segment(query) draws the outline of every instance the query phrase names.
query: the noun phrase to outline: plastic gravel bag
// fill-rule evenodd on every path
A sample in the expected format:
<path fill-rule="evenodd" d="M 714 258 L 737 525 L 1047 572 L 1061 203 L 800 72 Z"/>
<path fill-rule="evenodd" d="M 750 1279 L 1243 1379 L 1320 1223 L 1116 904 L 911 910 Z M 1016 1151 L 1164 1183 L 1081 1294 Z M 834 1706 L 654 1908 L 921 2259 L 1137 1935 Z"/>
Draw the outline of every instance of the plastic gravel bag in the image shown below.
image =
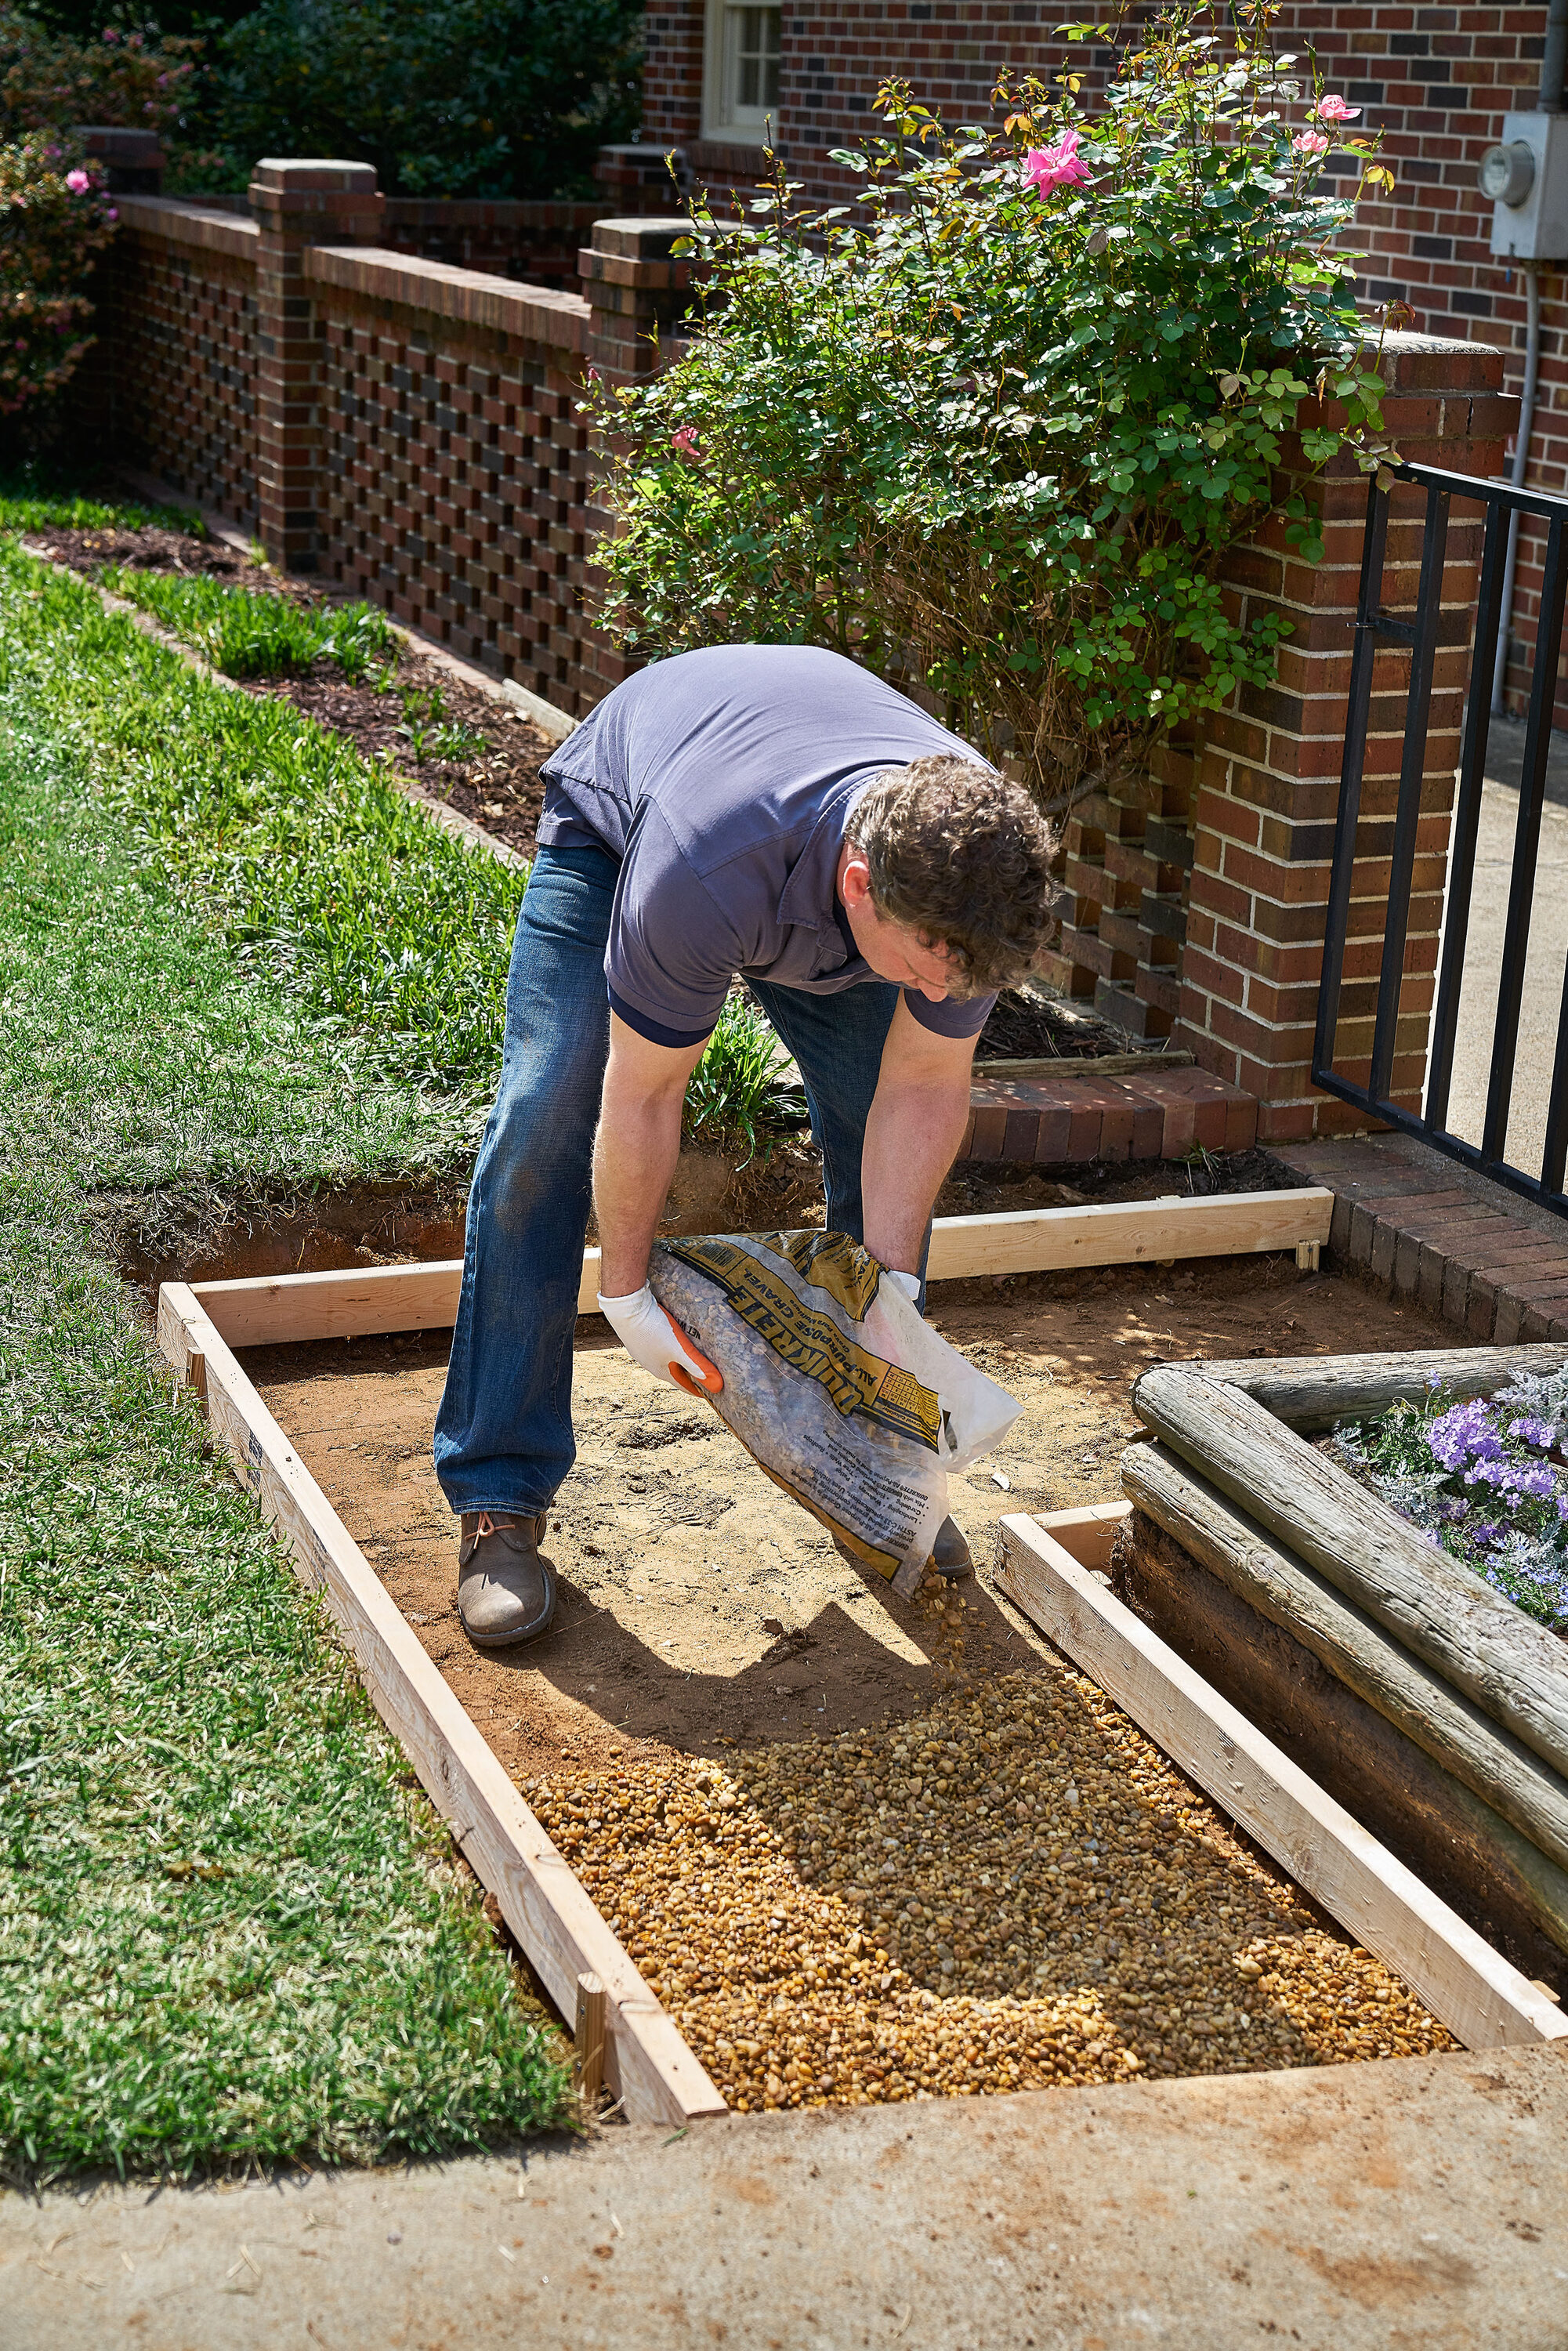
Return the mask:
<path fill-rule="evenodd" d="M 803 1231 L 665 1240 L 653 1247 L 649 1280 L 656 1299 L 724 1374 L 725 1387 L 712 1406 L 763 1468 L 852 1554 L 906 1596 L 918 1583 L 946 1511 L 947 1475 L 972 1463 L 1010 1426 L 1022 1406 L 943 1341 L 865 1249 L 838 1232 Z"/>

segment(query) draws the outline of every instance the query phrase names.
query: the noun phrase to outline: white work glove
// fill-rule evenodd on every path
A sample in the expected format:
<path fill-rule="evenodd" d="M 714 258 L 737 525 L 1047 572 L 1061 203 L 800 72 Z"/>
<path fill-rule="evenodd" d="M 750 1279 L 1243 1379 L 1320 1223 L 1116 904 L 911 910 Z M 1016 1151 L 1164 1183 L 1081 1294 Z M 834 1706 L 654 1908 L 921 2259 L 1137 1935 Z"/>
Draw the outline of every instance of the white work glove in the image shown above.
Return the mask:
<path fill-rule="evenodd" d="M 921 1286 L 919 1276 L 913 1273 L 884 1268 L 883 1272 L 884 1277 L 898 1286 L 912 1304 L 918 1310 Z"/>
<path fill-rule="evenodd" d="M 646 1283 L 638 1291 L 619 1297 L 598 1296 L 598 1306 L 633 1360 L 653 1375 L 695 1395 L 717 1395 L 725 1386 L 721 1373 L 692 1343 L 654 1298 Z"/>

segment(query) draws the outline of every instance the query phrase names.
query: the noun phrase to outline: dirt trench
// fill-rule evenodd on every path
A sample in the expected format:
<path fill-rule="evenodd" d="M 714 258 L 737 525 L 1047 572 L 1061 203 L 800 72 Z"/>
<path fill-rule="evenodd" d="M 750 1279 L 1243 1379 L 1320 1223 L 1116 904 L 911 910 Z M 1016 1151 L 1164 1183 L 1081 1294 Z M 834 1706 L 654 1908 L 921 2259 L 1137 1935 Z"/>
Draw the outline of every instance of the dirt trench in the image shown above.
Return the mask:
<path fill-rule="evenodd" d="M 1115 1498 L 1132 1378 L 1155 1359 L 1442 1344 L 1442 1328 L 1349 1279 L 1275 1258 L 946 1285 L 933 1299 L 936 1326 L 1023 1401 L 1022 1416 L 991 1458 L 955 1482 L 951 1503 L 980 1568 L 957 1592 L 932 1582 L 907 1605 L 839 1559 L 822 1531 L 755 1468 L 706 1407 L 648 1381 L 593 1320 L 580 1324 L 575 1352 L 578 1462 L 557 1499 L 547 1546 L 560 1576 L 558 1623 L 546 1640 L 512 1654 L 475 1652 L 455 1616 L 455 1526 L 430 1468 L 429 1434 L 444 1376 L 444 1334 L 251 1352 L 249 1372 L 453 1687 L 737 2107 L 850 2102 L 1399 2054 L 1451 2045 L 1406 1988 L 1332 1925 L 994 1591 L 988 1573 L 999 1516 Z"/>

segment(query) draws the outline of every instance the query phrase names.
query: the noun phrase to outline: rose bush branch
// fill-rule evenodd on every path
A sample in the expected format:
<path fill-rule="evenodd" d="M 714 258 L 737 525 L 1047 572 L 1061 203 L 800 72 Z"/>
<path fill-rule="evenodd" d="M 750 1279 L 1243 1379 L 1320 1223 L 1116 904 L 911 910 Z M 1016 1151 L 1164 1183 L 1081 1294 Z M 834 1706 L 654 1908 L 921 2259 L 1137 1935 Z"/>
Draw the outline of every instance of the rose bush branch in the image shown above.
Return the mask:
<path fill-rule="evenodd" d="M 92 256 L 111 239 L 115 214 L 78 152 L 57 133 L 37 131 L 0 149 L 0 419 L 34 412 L 63 386 L 93 340 L 85 329 L 93 308 L 83 289 Z"/>
<path fill-rule="evenodd" d="M 1321 467 L 1346 445 L 1377 464 L 1380 377 L 1366 364 L 1340 242 L 1376 163 L 1375 142 L 1343 139 L 1363 166 L 1350 194 L 1319 185 L 1320 154 L 1300 150 L 1301 87 L 1270 48 L 1271 8 L 1243 9 L 1243 39 L 1223 49 L 1207 10 L 1195 7 L 1137 34 L 1099 111 L 1083 112 L 1076 74 L 998 89 L 998 124 L 953 132 L 897 81 L 879 91 L 880 138 L 839 155 L 861 181 L 855 205 L 801 212 L 777 156 L 755 201 L 728 219 L 698 210 L 692 242 L 703 283 L 687 350 L 651 381 L 588 395 L 607 445 L 618 534 L 602 550 L 605 616 L 622 642 L 650 654 L 739 636 L 830 644 L 939 698 L 955 725 L 995 757 L 1009 754 L 1048 803 L 1142 763 L 1162 733 L 1272 677 L 1282 622 L 1236 620 L 1219 585 L 1228 552 L 1277 515 L 1283 444 L 1313 393 L 1339 402 L 1343 423 L 1303 435 L 1309 465 Z M 1339 138 L 1351 110 L 1312 83 L 1313 136 Z M 1282 508 L 1295 543 L 1316 548 L 1316 514 L 1299 494 Z"/>

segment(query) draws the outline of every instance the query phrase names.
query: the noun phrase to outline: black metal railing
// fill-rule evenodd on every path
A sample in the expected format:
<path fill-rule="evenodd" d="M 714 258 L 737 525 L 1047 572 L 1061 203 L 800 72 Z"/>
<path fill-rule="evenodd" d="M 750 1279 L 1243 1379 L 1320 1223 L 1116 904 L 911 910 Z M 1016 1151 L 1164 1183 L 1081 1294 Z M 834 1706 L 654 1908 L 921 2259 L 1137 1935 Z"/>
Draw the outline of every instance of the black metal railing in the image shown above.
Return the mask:
<path fill-rule="evenodd" d="M 1414 619 L 1396 619 L 1381 610 L 1391 492 L 1370 485 L 1312 1070 L 1315 1085 L 1567 1217 L 1563 1174 L 1568 1155 L 1568 972 L 1564 979 L 1540 1173 L 1513 1166 L 1505 1159 L 1568 576 L 1568 499 L 1419 465 L 1395 467 L 1396 477 L 1427 488 L 1420 580 Z M 1466 960 L 1510 524 L 1514 516 L 1542 518 L 1548 525 L 1511 872 L 1484 1113 L 1479 1144 L 1449 1132 L 1448 1123 Z M 1456 498 L 1485 505 L 1485 528 L 1458 790 L 1450 837 L 1446 907 L 1422 1110 L 1418 1115 L 1391 1099 L 1441 604 L 1450 504 Z M 1360 1086 L 1333 1069 L 1376 649 L 1385 643 L 1410 647 L 1411 667 L 1368 1081 Z"/>

